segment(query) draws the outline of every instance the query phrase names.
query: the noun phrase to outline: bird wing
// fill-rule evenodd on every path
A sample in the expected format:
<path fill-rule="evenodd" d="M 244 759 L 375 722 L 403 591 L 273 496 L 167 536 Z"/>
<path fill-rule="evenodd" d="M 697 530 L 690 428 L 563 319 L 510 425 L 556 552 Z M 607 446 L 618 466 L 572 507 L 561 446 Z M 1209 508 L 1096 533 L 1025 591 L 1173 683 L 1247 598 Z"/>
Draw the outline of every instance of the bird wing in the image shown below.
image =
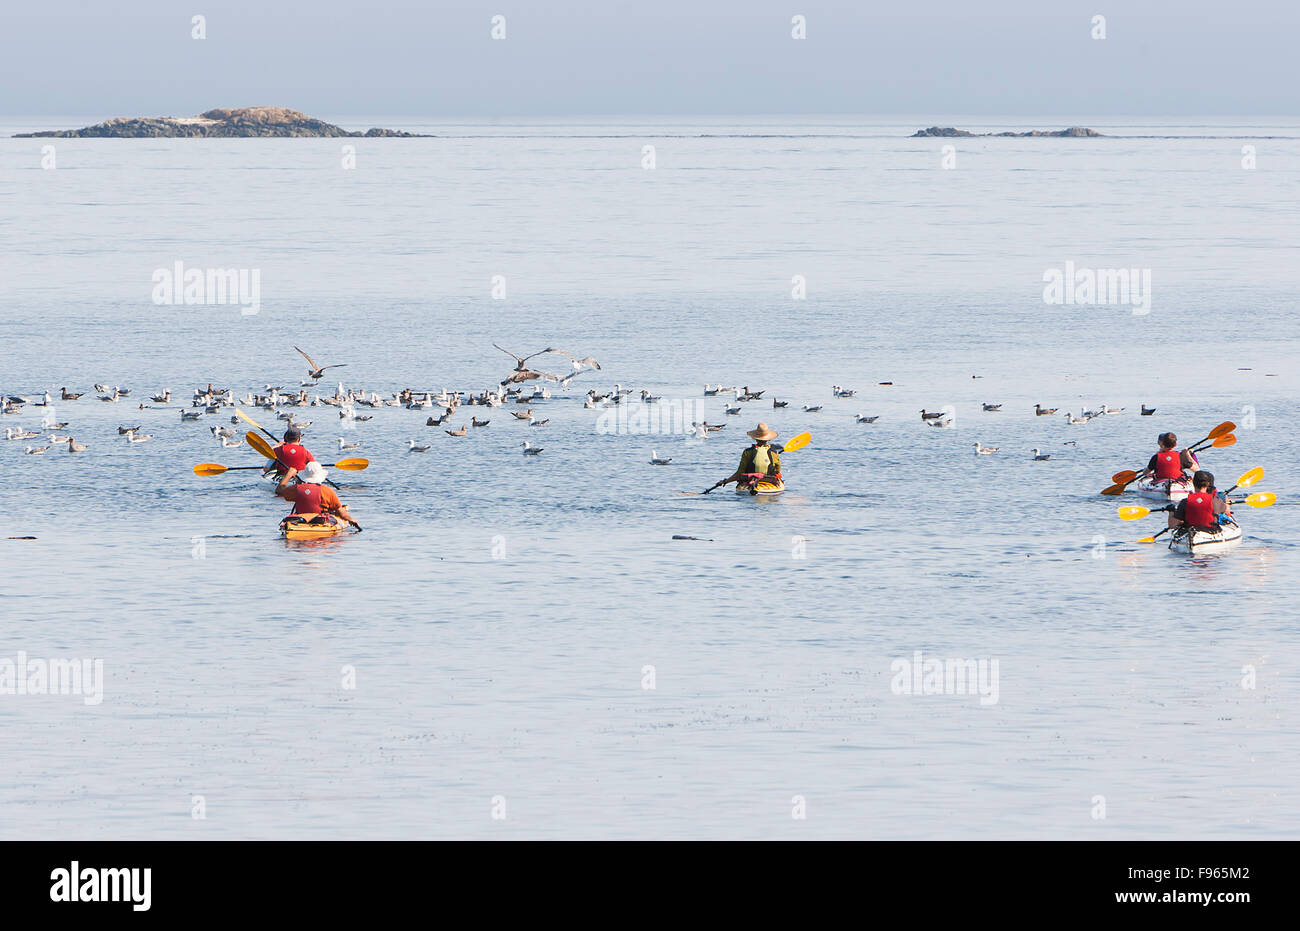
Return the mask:
<path fill-rule="evenodd" d="M 346 367 L 347 364 L 332 364 L 332 365 L 321 367 L 318 371 L 324 371 L 333 368 L 342 367 Z"/>
<path fill-rule="evenodd" d="M 318 371 L 321 369 L 314 360 L 307 354 L 299 348 L 295 346 L 294 349 L 308 361 L 313 371 Z"/>
<path fill-rule="evenodd" d="M 598 370 L 601 368 L 599 364 L 594 358 L 590 356 L 580 359 L 573 354 L 564 350 L 556 348 L 549 348 L 543 351 L 545 353 L 553 353 L 560 354 L 581 365 L 586 365 Z"/>
<path fill-rule="evenodd" d="M 497 344 L 493 343 L 493 346 L 503 352 L 515 359 L 517 363 L 522 363 L 526 360 L 518 356 L 512 352 L 501 347 Z"/>

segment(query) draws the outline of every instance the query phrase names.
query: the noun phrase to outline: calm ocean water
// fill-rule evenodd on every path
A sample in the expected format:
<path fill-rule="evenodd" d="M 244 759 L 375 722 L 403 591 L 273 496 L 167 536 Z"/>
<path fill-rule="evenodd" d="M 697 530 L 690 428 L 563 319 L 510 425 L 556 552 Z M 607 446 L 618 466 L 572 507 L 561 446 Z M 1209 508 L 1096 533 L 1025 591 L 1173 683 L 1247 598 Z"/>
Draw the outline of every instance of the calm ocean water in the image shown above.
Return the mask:
<path fill-rule="evenodd" d="M 0 391 L 32 397 L 65 385 L 87 397 L 54 410 L 87 452 L 25 455 L 30 440 L 0 441 L 0 519 L 1 539 L 0 658 L 101 658 L 103 702 L 68 695 L 0 695 L 0 836 L 91 838 L 449 837 L 1064 838 L 1296 837 L 1299 833 L 1295 493 L 1300 122 L 890 119 L 438 123 L 400 118 L 334 118 L 350 128 L 389 126 L 438 135 L 408 140 L 27 140 L 11 133 L 94 123 L 98 118 L 0 119 Z M 511 368 L 493 341 L 522 354 L 557 345 L 603 364 L 535 407 L 547 427 L 518 425 L 504 407 L 463 440 L 424 425 L 427 413 L 387 407 L 347 431 L 331 406 L 297 410 L 322 461 L 343 435 L 373 462 L 366 473 L 334 474 L 366 532 L 315 546 L 288 545 L 275 534 L 281 509 L 247 472 L 199 480 L 194 463 L 257 464 L 251 449 L 222 449 L 208 431 L 230 412 L 195 423 L 136 405 L 161 388 L 295 386 L 306 372 L 294 345 L 339 368 L 321 387 L 482 389 Z M 1185 558 L 1132 542 L 1159 523 L 1123 524 L 1099 492 L 1114 471 L 1144 462 L 1160 429 L 1194 441 L 1223 419 L 1239 423 L 1237 446 L 1205 454 L 1221 483 L 1260 464 L 1278 506 L 1241 512 L 1248 539 L 1225 557 Z M 581 395 L 616 384 L 700 402 L 723 431 L 706 440 L 599 433 Z M 784 459 L 789 492 L 770 503 L 701 489 L 733 470 L 748 428 L 760 419 L 814 442 Z M 261 308 L 154 305 L 152 272 L 175 264 L 260 270 Z M 1045 305 L 1043 273 L 1066 265 L 1151 269 L 1152 307 Z M 923 656 L 998 662 L 997 702 L 969 695 L 895 695 L 891 662 Z M 934 123 L 992 130 L 1091 125 L 1106 139 L 907 139 Z M 701 387 L 721 381 L 791 400 L 784 411 L 759 401 L 732 418 Z M 1127 408 L 1080 426 L 1033 414 L 1034 406 Z M 954 409 L 952 430 L 923 427 L 918 410 Z M 94 382 L 131 387 L 130 401 L 95 401 Z M 0 426 L 35 428 L 43 412 L 29 407 Z M 130 446 L 115 428 L 139 424 L 154 440 Z"/>

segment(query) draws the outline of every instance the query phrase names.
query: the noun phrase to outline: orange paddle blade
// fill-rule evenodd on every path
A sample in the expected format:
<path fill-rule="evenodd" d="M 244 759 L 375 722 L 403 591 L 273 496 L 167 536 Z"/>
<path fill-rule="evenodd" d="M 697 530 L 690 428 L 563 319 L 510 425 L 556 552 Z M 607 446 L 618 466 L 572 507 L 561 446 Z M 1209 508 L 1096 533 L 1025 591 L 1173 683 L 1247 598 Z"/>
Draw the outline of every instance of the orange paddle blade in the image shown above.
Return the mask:
<path fill-rule="evenodd" d="M 194 474 L 205 477 L 219 475 L 227 471 L 227 467 L 214 463 L 201 463 L 193 467 Z"/>
<path fill-rule="evenodd" d="M 1125 490 L 1126 484 L 1122 483 L 1118 483 L 1108 487 L 1100 492 L 1101 495 L 1108 496 L 1118 496 Z"/>
<path fill-rule="evenodd" d="M 1207 439 L 1215 439 L 1226 434 L 1231 433 L 1235 430 L 1235 424 L 1231 422 L 1223 422 L 1214 428 L 1208 435 Z"/>
<path fill-rule="evenodd" d="M 247 431 L 245 438 L 247 443 L 266 458 L 270 460 L 276 459 L 275 453 L 266 441 L 257 434 L 252 431 Z"/>

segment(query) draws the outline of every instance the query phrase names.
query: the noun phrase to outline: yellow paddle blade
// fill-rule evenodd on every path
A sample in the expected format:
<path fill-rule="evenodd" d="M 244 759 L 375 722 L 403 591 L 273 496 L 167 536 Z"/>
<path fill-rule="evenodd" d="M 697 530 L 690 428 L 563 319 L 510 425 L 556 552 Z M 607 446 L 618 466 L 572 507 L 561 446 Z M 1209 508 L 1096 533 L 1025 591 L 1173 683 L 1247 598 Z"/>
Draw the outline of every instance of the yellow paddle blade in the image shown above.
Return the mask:
<path fill-rule="evenodd" d="M 1236 444 L 1237 440 L 1234 434 L 1227 434 L 1213 440 L 1211 444 L 1212 448 L 1225 448 Z"/>
<path fill-rule="evenodd" d="M 245 436 L 247 444 L 268 459 L 271 460 L 277 459 L 275 453 L 265 440 L 252 431 L 248 431 Z"/>
<path fill-rule="evenodd" d="M 1207 439 L 1215 439 L 1226 434 L 1231 433 L 1235 430 L 1235 424 L 1231 422 L 1223 422 L 1217 426 L 1208 434 Z"/>
<path fill-rule="evenodd" d="M 1108 487 L 1099 493 L 1102 495 L 1109 496 L 1117 496 L 1123 493 L 1127 483 L 1118 483 Z"/>
<path fill-rule="evenodd" d="M 239 408 L 235 408 L 235 412 L 238 417 L 260 430 L 264 428 L 259 424 L 241 410 Z"/>
<path fill-rule="evenodd" d="M 1247 496 L 1244 503 L 1253 507 L 1271 507 L 1276 501 L 1276 494 L 1271 492 L 1259 492 Z"/>
<path fill-rule="evenodd" d="M 1154 536 L 1150 536 L 1139 539 L 1135 542 L 1142 544 L 1147 544 L 1154 543 Z"/>
<path fill-rule="evenodd" d="M 219 464 L 211 463 L 201 463 L 193 467 L 194 474 L 205 477 L 219 475 L 227 471 L 227 467 Z"/>
<path fill-rule="evenodd" d="M 333 465 L 334 468 L 351 471 L 360 471 L 366 469 L 370 464 L 368 459 L 362 458 L 349 458 L 337 461 Z"/>
<path fill-rule="evenodd" d="M 1238 487 L 1245 487 L 1253 485 L 1257 483 L 1263 479 L 1265 472 L 1262 467 L 1257 467 L 1250 470 L 1239 478 L 1236 483 Z"/>
<path fill-rule="evenodd" d="M 811 441 L 811 436 L 809 432 L 805 432 L 795 436 L 783 445 L 783 451 L 788 452 L 800 449 L 808 445 Z"/>
<path fill-rule="evenodd" d="M 1118 509 L 1118 513 L 1121 518 L 1126 521 L 1130 521 L 1142 518 L 1150 514 L 1151 510 L 1143 506 L 1131 505 L 1129 506 L 1123 506 Z"/>

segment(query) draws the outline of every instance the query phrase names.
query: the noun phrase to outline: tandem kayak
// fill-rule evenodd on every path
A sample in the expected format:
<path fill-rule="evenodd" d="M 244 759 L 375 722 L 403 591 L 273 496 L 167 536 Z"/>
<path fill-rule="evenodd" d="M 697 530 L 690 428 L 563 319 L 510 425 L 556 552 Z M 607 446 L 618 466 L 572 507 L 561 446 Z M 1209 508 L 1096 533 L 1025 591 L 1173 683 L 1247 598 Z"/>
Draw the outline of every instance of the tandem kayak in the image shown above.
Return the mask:
<path fill-rule="evenodd" d="M 1176 503 L 1185 499 L 1192 489 L 1192 483 L 1188 480 L 1168 479 L 1164 480 L 1151 480 L 1142 482 L 1136 485 L 1136 493 L 1141 497 L 1172 503 Z"/>
<path fill-rule="evenodd" d="M 781 494 L 785 489 L 783 482 L 779 482 L 773 483 L 764 481 L 758 483 L 752 488 L 747 485 L 738 484 L 736 490 L 738 494 L 764 496 L 772 496 Z"/>
<path fill-rule="evenodd" d="M 333 537 L 343 532 L 348 526 L 346 522 L 333 515 L 294 514 L 285 519 L 280 526 L 286 539 L 299 540 L 307 540 Z"/>
<path fill-rule="evenodd" d="M 1223 524 L 1213 530 L 1196 529 L 1175 531 L 1168 546 L 1170 551 L 1187 555 L 1207 555 L 1225 552 L 1240 544 L 1243 534 L 1241 527 L 1234 522 Z"/>

